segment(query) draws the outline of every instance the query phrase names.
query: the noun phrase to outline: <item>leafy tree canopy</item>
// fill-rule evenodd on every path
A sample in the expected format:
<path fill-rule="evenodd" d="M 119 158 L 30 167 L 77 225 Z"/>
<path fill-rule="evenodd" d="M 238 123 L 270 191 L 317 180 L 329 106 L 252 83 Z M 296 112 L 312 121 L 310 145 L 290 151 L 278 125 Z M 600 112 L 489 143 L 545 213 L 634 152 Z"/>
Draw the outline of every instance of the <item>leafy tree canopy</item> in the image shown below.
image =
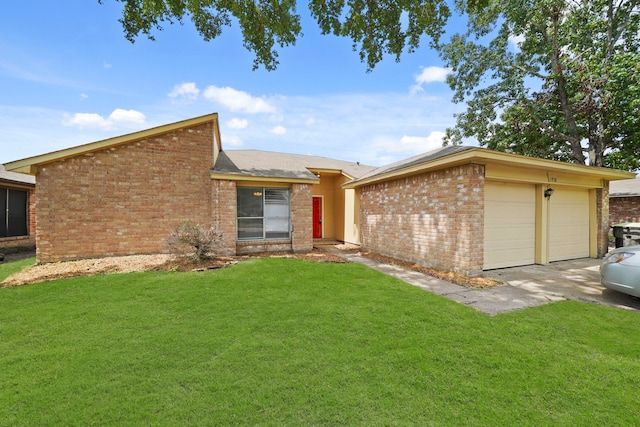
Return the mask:
<path fill-rule="evenodd" d="M 254 69 L 262 65 L 268 70 L 274 70 L 278 64 L 278 53 L 276 48 L 291 45 L 302 35 L 301 17 L 297 12 L 297 0 L 115 0 L 124 4 L 123 15 L 121 19 L 126 38 L 132 42 L 141 34 L 153 39 L 154 32 L 162 29 L 165 24 L 180 23 L 189 18 L 205 41 L 209 41 L 219 36 L 225 27 L 231 26 L 234 21 L 240 26 L 246 49 L 255 52 Z M 335 0 L 310 0 L 308 5 L 311 15 L 317 22 L 323 34 L 331 34 L 352 38 L 354 50 L 358 51 L 361 59 L 371 69 L 387 54 L 394 55 L 397 61 L 405 50 L 411 52 L 420 46 L 421 37 L 426 34 L 433 41 L 437 41 L 450 14 L 446 0 Z"/>
<path fill-rule="evenodd" d="M 640 0 L 498 0 L 479 10 L 469 10 L 462 1 L 455 6 L 469 17 L 467 33 L 454 35 L 448 43 L 439 46 L 443 58 L 452 71 L 448 78 L 456 102 L 467 101 L 467 112 L 458 115 L 456 127 L 447 131 L 447 142 L 457 144 L 467 137 L 476 137 L 481 145 L 494 149 L 532 156 L 630 170 L 638 169 L 640 154 Z"/>

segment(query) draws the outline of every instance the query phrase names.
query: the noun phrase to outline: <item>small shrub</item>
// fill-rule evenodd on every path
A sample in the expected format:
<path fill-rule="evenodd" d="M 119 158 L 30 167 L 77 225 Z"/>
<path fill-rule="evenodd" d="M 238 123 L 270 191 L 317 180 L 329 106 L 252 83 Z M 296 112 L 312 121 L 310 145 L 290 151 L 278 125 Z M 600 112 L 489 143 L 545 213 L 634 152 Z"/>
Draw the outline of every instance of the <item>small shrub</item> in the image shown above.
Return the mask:
<path fill-rule="evenodd" d="M 169 235 L 168 242 L 169 246 L 175 251 L 195 260 L 203 260 L 207 259 L 218 250 L 222 236 L 213 225 L 208 228 L 203 228 L 198 224 L 190 221 L 186 221 L 179 226 Z"/>

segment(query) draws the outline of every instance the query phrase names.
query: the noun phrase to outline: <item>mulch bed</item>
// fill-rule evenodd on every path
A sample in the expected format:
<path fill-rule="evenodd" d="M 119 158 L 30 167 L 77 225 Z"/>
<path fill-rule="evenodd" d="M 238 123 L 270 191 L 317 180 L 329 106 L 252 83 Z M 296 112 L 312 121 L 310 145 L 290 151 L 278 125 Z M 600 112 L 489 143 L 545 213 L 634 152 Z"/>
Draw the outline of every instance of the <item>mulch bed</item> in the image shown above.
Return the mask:
<path fill-rule="evenodd" d="M 222 268 L 235 264 L 244 260 L 255 258 L 290 258 L 303 259 L 316 262 L 343 263 L 347 262 L 344 258 L 334 255 L 322 249 L 314 248 L 312 252 L 301 254 L 296 254 L 289 252 L 272 252 L 258 253 L 247 255 L 224 257 L 215 257 L 203 260 L 196 260 L 185 257 L 177 257 L 168 261 L 165 263 L 154 268 L 155 271 L 179 271 L 183 272 L 192 271 L 204 271 Z"/>
<path fill-rule="evenodd" d="M 344 258 L 333 254 L 322 248 L 314 248 L 311 252 L 303 254 L 296 254 L 289 252 L 280 252 L 258 253 L 249 255 L 226 257 L 219 257 L 203 260 L 196 260 L 185 257 L 172 257 L 166 256 L 158 262 L 151 261 L 155 256 L 135 256 L 73 261 L 33 266 L 6 279 L 0 286 L 13 286 L 71 277 L 112 272 L 147 271 L 205 271 L 227 267 L 247 259 L 272 257 L 304 259 L 315 262 L 342 263 L 349 262 Z M 470 277 L 462 274 L 425 267 L 417 264 L 378 254 L 366 252 L 360 252 L 359 247 L 352 245 L 338 245 L 339 249 L 361 254 L 363 256 L 425 274 L 470 288 L 490 288 L 501 284 L 501 282 L 482 277 Z M 34 255 L 36 253 L 22 253 L 10 256 L 4 261 L 12 261 Z"/>

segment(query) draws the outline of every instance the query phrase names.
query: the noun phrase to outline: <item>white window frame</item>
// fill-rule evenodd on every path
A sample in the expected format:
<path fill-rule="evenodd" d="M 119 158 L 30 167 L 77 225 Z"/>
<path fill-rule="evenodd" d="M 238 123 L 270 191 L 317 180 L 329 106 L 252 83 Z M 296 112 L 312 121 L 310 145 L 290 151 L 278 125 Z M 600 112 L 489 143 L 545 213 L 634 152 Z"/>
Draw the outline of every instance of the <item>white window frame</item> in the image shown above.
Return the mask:
<path fill-rule="evenodd" d="M 240 216 L 242 213 L 237 208 L 236 221 L 237 228 L 236 237 L 238 241 L 275 240 L 291 240 L 291 193 L 289 188 L 249 187 L 237 187 L 237 195 L 236 202 L 238 208 L 241 195 L 240 191 L 242 190 L 248 194 L 261 198 L 262 216 Z M 250 222 L 256 223 L 261 222 L 261 235 L 245 236 L 240 237 L 244 230 L 244 225 Z M 286 200 L 286 205 L 283 203 L 269 203 L 269 195 L 277 197 L 279 196 Z M 275 230 L 272 228 L 274 223 L 276 225 Z M 277 234 L 270 236 L 270 233 Z M 279 228 L 276 224 L 280 223 Z"/>

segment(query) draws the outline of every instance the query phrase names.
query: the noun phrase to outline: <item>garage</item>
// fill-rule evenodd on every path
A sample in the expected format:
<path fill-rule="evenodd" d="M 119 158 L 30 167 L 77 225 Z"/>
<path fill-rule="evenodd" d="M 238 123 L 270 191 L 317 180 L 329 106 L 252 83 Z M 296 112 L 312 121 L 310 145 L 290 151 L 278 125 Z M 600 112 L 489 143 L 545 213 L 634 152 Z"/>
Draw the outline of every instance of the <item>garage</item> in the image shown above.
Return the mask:
<path fill-rule="evenodd" d="M 589 257 L 590 223 L 589 194 L 588 190 L 556 188 L 549 200 L 549 262 Z"/>
<path fill-rule="evenodd" d="M 536 227 L 535 204 L 535 186 L 533 185 L 498 182 L 487 182 L 485 188 L 484 256 L 484 269 L 491 269 L 532 264 L 535 262 L 535 233 Z"/>

